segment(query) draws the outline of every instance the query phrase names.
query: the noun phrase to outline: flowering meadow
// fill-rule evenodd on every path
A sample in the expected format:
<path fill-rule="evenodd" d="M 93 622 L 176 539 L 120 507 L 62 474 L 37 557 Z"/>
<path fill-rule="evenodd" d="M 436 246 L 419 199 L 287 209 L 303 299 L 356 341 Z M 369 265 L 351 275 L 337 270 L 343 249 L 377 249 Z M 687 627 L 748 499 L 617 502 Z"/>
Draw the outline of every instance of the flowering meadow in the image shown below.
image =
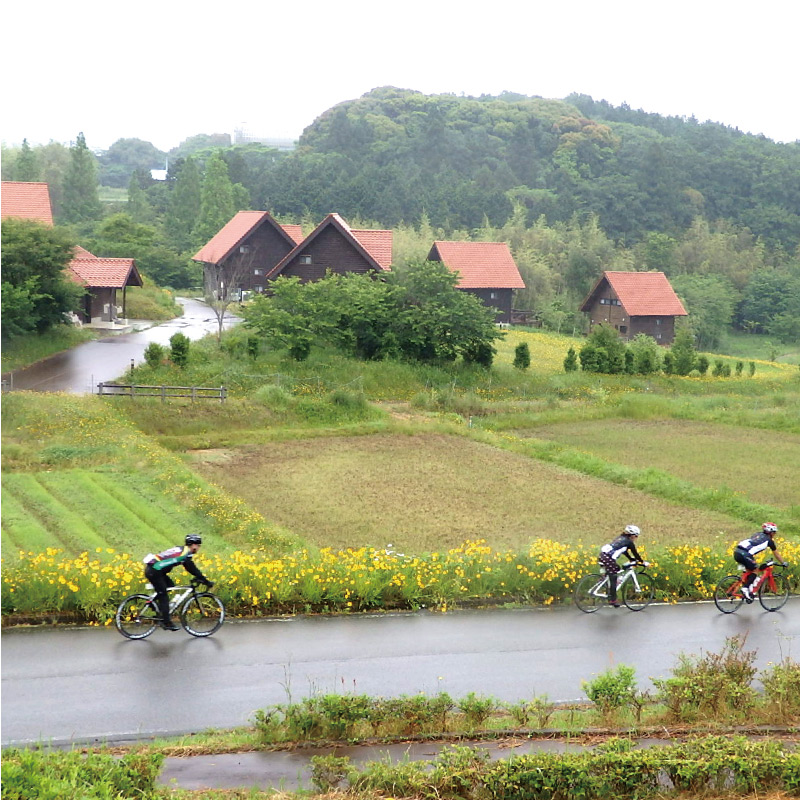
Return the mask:
<path fill-rule="evenodd" d="M 202 571 L 215 581 L 214 591 L 222 598 L 231 617 L 248 617 L 311 612 L 338 613 L 355 611 L 430 608 L 442 611 L 471 604 L 526 603 L 547 605 L 569 601 L 576 581 L 583 575 L 597 570 L 596 548 L 574 547 L 539 538 L 523 553 L 495 551 L 482 540 L 467 542 L 446 552 L 411 556 L 369 548 L 311 551 L 305 550 L 275 558 L 260 550 L 197 558 Z M 66 559 L 61 550 L 49 549 L 43 553 L 21 553 L 17 564 L 2 571 L 2 608 L 4 616 L 65 619 L 93 624 L 110 624 L 117 604 L 128 594 L 145 591 L 140 559 L 102 547 L 93 552 Z M 684 545 L 645 555 L 651 564 L 648 570 L 655 582 L 658 600 L 665 602 L 710 598 L 718 580 L 735 569 L 729 553 L 712 552 L 710 548 Z M 782 543 L 781 553 L 792 565 L 791 581 L 797 585 L 800 544 Z"/>

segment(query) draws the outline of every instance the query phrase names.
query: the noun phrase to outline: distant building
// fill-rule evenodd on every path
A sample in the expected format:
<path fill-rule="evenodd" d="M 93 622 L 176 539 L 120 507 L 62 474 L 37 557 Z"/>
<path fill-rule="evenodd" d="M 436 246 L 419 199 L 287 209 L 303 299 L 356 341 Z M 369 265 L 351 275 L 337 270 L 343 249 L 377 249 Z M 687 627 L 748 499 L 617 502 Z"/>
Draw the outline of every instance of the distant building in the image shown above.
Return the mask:
<path fill-rule="evenodd" d="M 457 288 L 475 295 L 487 306 L 497 309 L 496 323 L 511 323 L 512 297 L 512 290 L 526 288 L 507 243 L 500 242 L 435 241 L 428 255 L 428 260 L 443 262 L 451 271 L 459 274 L 459 282 Z"/>
<path fill-rule="evenodd" d="M 98 328 L 114 328 L 127 326 L 126 311 L 126 290 L 128 286 L 142 286 L 143 282 L 133 259 L 119 258 L 98 258 L 78 245 L 72 260 L 65 271 L 68 278 L 86 289 L 80 321 Z M 53 223 L 48 184 L 39 182 L 10 182 L 2 181 L 1 191 L 2 217 L 29 219 L 53 228 Z M 119 289 L 122 293 L 121 305 L 117 305 Z"/>
<path fill-rule="evenodd" d="M 291 151 L 295 149 L 296 145 L 296 141 L 288 138 L 272 137 L 259 134 L 254 132 L 243 125 L 234 129 L 232 140 L 233 145 L 242 144 L 257 143 L 265 145 L 281 151 Z"/>
<path fill-rule="evenodd" d="M 597 324 L 605 323 L 614 327 L 623 339 L 630 340 L 640 333 L 650 336 L 662 345 L 669 345 L 674 341 L 676 317 L 688 316 L 684 307 L 663 272 L 631 272 L 605 271 L 579 308 L 589 316 L 590 331 Z"/>

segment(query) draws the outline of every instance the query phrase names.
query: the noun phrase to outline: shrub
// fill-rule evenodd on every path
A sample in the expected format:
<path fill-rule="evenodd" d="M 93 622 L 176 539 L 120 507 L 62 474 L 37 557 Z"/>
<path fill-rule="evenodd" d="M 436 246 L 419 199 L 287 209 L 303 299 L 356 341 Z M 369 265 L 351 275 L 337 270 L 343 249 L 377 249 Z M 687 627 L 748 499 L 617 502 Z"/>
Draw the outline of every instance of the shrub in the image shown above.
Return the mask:
<path fill-rule="evenodd" d="M 608 669 L 590 682 L 583 681 L 583 687 L 587 696 L 605 716 L 620 710 L 631 703 L 636 691 L 635 668 L 622 664 L 615 669 Z"/>
<path fill-rule="evenodd" d="M 564 364 L 563 364 L 565 372 L 573 372 L 578 370 L 578 359 L 574 348 L 570 347 L 564 360 Z"/>
<path fill-rule="evenodd" d="M 761 680 L 770 709 L 771 715 L 781 721 L 793 721 L 800 713 L 800 664 L 787 658 L 782 661 L 773 665 L 762 673 Z"/>
<path fill-rule="evenodd" d="M 459 703 L 459 707 L 465 717 L 467 725 L 470 729 L 480 728 L 497 706 L 496 700 L 491 697 L 481 697 L 470 691 Z"/>
<path fill-rule="evenodd" d="M 721 652 L 702 654 L 698 656 L 680 654 L 678 664 L 673 670 L 672 678 L 652 680 L 659 691 L 659 698 L 665 703 L 672 718 L 679 721 L 692 721 L 701 717 L 727 716 L 733 712 L 745 715 L 753 706 L 757 695 L 751 685 L 756 670 L 753 665 L 756 655 L 755 651 L 744 651 L 744 636 L 735 636 L 727 639 Z"/>
<path fill-rule="evenodd" d="M 256 360 L 258 356 L 260 348 L 260 339 L 257 337 L 252 335 L 247 337 L 246 343 L 246 347 L 248 356 L 254 360 Z"/>
<path fill-rule="evenodd" d="M 160 344 L 156 342 L 149 343 L 144 352 L 145 361 L 149 367 L 154 368 L 160 366 L 164 359 L 166 354 L 165 348 Z"/>
<path fill-rule="evenodd" d="M 516 368 L 520 370 L 525 370 L 529 368 L 531 361 L 529 344 L 526 342 L 521 342 L 515 347 L 513 365 Z"/>
<path fill-rule="evenodd" d="M 190 348 L 190 340 L 183 334 L 179 332 L 174 334 L 169 340 L 171 348 L 170 353 L 170 359 L 178 367 L 183 368 L 187 365 Z"/>
<path fill-rule="evenodd" d="M 274 410 L 279 411 L 285 411 L 292 405 L 293 399 L 292 395 L 282 387 L 275 384 L 267 384 L 257 389 L 253 394 L 254 400 L 265 405 Z"/>
<path fill-rule="evenodd" d="M 700 375 L 705 375 L 708 371 L 710 364 L 708 357 L 704 355 L 700 355 L 697 359 L 696 364 L 696 368 Z"/>
<path fill-rule="evenodd" d="M 742 361 L 737 361 L 735 367 L 735 373 L 736 377 L 740 377 L 742 374 L 743 368 L 744 366 Z"/>
<path fill-rule="evenodd" d="M 311 779 L 314 786 L 322 793 L 327 793 L 337 789 L 342 780 L 346 777 L 350 769 L 350 760 L 348 756 L 338 757 L 332 754 L 325 756 L 311 756 Z"/>

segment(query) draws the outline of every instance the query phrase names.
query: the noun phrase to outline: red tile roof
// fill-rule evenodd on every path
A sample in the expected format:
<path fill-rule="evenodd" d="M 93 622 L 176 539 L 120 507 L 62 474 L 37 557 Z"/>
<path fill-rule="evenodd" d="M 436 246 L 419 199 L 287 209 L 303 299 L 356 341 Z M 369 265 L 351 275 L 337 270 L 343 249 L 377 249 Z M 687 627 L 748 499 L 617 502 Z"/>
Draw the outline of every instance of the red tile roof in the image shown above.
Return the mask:
<path fill-rule="evenodd" d="M 285 236 L 288 244 L 292 247 L 302 240 L 302 231 L 299 225 L 279 225 L 267 211 L 240 211 L 205 245 L 193 256 L 193 260 L 207 263 L 218 264 L 228 257 L 231 253 L 242 241 L 247 236 L 262 224 L 269 223 Z"/>
<path fill-rule="evenodd" d="M 89 288 L 122 288 L 126 286 L 142 286 L 143 282 L 133 259 L 123 258 L 98 258 L 93 256 L 87 257 L 78 256 L 71 261 L 68 268 L 73 280 Z"/>
<path fill-rule="evenodd" d="M 53 220 L 49 194 L 48 184 L 41 182 L 26 182 L 2 181 L 0 202 L 2 218 L 17 218 L 37 220 L 49 226 L 53 226 Z"/>
<path fill-rule="evenodd" d="M 688 316 L 687 312 L 663 272 L 633 272 L 605 271 L 581 306 L 581 311 L 588 311 L 593 303 L 594 296 L 606 280 L 614 292 L 629 316 Z"/>
<path fill-rule="evenodd" d="M 428 257 L 429 260 L 441 260 L 451 271 L 460 273 L 458 287 L 464 289 L 495 288 L 526 288 L 507 244 L 503 242 L 435 241 Z"/>
<path fill-rule="evenodd" d="M 288 264 L 318 236 L 325 228 L 332 226 L 338 229 L 341 233 L 352 245 L 371 265 L 377 271 L 390 271 L 392 259 L 392 230 L 353 230 L 339 214 L 332 213 L 327 215 L 319 225 L 275 266 L 265 277 L 269 280 L 278 277 Z"/>

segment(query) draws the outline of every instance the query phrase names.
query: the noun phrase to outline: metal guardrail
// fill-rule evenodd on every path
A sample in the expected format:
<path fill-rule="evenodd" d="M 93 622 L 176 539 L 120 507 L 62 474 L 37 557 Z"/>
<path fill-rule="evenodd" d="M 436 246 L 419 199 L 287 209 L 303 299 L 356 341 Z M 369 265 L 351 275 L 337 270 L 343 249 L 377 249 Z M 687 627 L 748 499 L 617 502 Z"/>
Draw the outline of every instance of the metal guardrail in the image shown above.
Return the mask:
<path fill-rule="evenodd" d="M 160 397 L 164 403 L 167 399 L 178 398 L 189 398 L 193 401 L 209 399 L 224 402 L 227 396 L 227 387 L 197 387 L 167 386 L 123 384 L 100 382 L 98 386 L 98 395 L 105 396 L 150 397 Z"/>

